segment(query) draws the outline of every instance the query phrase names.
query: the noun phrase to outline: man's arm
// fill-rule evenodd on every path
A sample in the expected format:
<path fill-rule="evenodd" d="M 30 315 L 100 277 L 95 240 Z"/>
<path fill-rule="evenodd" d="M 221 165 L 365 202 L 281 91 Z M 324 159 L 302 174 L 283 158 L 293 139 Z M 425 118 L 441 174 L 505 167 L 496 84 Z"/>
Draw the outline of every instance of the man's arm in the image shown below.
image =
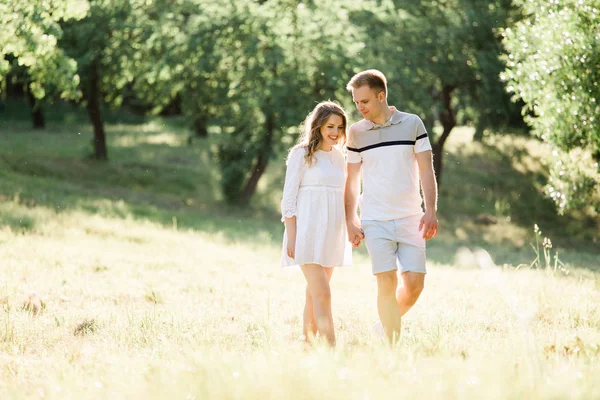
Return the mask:
<path fill-rule="evenodd" d="M 358 206 L 358 200 L 360 188 L 360 177 L 361 163 L 347 163 L 347 173 L 345 191 L 345 207 L 348 236 L 349 241 L 356 247 L 360 246 L 360 241 L 365 238 L 360 225 L 360 221 L 357 214 Z"/>
<path fill-rule="evenodd" d="M 437 199 L 438 195 L 437 188 L 437 184 L 433 168 L 432 150 L 416 153 L 417 162 L 419 167 L 421 185 L 425 203 L 425 214 L 422 218 L 419 228 L 419 231 L 423 230 L 423 237 L 428 240 L 436 236 L 438 231 L 437 208 Z"/>

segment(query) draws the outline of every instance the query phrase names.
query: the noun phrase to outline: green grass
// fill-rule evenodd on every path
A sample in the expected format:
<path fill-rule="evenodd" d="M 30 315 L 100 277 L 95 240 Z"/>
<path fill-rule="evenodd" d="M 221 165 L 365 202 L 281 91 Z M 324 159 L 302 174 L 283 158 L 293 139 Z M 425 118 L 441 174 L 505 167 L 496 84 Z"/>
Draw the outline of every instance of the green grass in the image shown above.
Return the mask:
<path fill-rule="evenodd" d="M 593 219 L 582 214 L 557 217 L 540 192 L 546 172 L 538 157 L 546 149 L 537 141 L 521 137 L 492 135 L 483 143 L 472 143 L 470 130 L 462 127 L 450 137 L 440 200 L 441 235 L 428 245 L 429 272 L 424 294 L 403 321 L 403 339 L 393 350 L 371 335 L 370 327 L 376 320 L 375 283 L 364 247 L 355 252 L 354 267 L 336 270 L 332 282 L 334 319 L 339 346 L 333 351 L 318 346 L 308 351 L 299 341 L 305 281 L 299 271 L 278 268 L 282 229 L 277 209 L 283 178 L 283 154 L 272 161 L 251 207 L 239 210 L 223 204 L 219 191 L 219 177 L 211 151 L 215 138 L 187 143 L 188 134 L 178 119 L 108 123 L 110 162 L 101 164 L 88 158 L 91 131 L 82 121 L 67 125 L 57 116 L 43 132 L 30 131 L 25 120 L 2 120 L 0 135 L 0 399 L 143 398 L 221 399 L 306 398 L 359 399 L 390 397 L 449 398 L 563 398 L 586 399 L 600 397 L 600 257 Z M 553 242 L 550 257 L 557 252 L 567 271 L 532 267 L 535 222 Z M 38 315 L 23 307 L 29 297 L 45 303 Z M 496 217 L 499 223 L 485 227 L 475 221 L 480 212 Z M 494 262 L 475 248 L 485 248 Z"/>

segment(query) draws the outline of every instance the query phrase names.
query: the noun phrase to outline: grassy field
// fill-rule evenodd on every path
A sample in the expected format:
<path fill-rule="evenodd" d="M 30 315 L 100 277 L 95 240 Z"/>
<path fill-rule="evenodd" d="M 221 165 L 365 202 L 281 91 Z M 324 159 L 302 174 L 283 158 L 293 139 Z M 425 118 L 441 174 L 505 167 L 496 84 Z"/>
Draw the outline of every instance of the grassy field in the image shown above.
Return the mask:
<path fill-rule="evenodd" d="M 441 235 L 429 244 L 429 271 L 425 293 L 404 320 L 402 342 L 392 350 L 370 332 L 371 325 L 376 321 L 375 286 L 364 247 L 355 253 L 355 266 L 335 271 L 332 281 L 334 316 L 339 344 L 334 351 L 318 346 L 308 351 L 300 342 L 304 281 L 298 270 L 282 270 L 278 267 L 282 229 L 277 210 L 283 171 L 283 154 L 273 161 L 251 208 L 241 211 L 221 204 L 219 178 L 211 154 L 214 138 L 187 145 L 187 134 L 176 119 L 109 123 L 110 162 L 104 165 L 85 158 L 90 149 L 90 128 L 76 119 L 50 121 L 47 131 L 32 132 L 27 121 L 14 120 L 0 128 L 0 337 L 0 398 L 203 399 L 323 398 L 340 399 L 412 398 L 585 399 L 600 398 L 600 259 L 596 221 L 582 214 L 555 217 L 551 204 L 540 195 L 545 175 L 538 156 L 546 150 L 540 143 L 524 137 L 492 135 L 482 143 L 473 143 L 471 130 L 462 127 L 451 137 L 440 201 Z M 535 255 L 530 243 L 536 244 L 535 223 L 542 227 L 537 239 L 552 238 L 553 247 L 547 251 L 550 268 L 530 268 Z M 490 226 L 476 223 L 481 212 L 498 221 Z M 542 253 L 539 267 L 547 263 Z"/>

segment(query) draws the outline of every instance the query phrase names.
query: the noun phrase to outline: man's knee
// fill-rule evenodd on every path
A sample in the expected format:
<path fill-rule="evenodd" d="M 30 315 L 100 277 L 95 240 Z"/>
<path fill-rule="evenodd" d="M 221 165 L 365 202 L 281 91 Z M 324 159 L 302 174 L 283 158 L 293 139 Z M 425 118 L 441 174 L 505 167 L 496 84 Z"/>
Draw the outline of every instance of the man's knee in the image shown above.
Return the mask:
<path fill-rule="evenodd" d="M 382 273 L 376 275 L 378 288 L 378 293 L 385 295 L 394 295 L 398 285 L 398 279 L 396 271 L 390 271 Z"/>
<path fill-rule="evenodd" d="M 413 274 L 404 277 L 404 289 L 407 296 L 413 303 L 417 301 L 424 288 L 424 274 Z"/>
<path fill-rule="evenodd" d="M 411 287 L 410 286 L 408 292 L 410 298 L 412 302 L 416 302 L 418 299 L 424 288 L 424 287 L 423 283 L 419 283 L 415 285 Z"/>

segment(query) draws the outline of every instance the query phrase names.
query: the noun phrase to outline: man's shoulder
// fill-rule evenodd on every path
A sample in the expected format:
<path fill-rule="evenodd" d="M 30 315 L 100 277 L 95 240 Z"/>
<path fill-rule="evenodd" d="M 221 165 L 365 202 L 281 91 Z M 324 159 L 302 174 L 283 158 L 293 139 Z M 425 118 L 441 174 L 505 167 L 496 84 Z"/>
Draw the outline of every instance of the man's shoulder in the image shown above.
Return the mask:
<path fill-rule="evenodd" d="M 404 120 L 411 121 L 420 121 L 421 119 L 418 115 L 411 113 L 400 111 L 395 111 L 399 114 L 401 121 L 406 121 Z"/>
<path fill-rule="evenodd" d="M 422 119 L 416 114 L 406 112 L 396 111 L 398 115 L 398 119 L 400 123 L 400 129 L 404 130 L 408 129 L 411 132 L 416 132 L 418 135 L 420 131 L 426 132 Z"/>
<path fill-rule="evenodd" d="M 365 119 L 363 119 L 351 125 L 349 131 L 350 135 L 352 135 L 369 130 L 372 126 L 372 122 L 369 121 Z"/>

